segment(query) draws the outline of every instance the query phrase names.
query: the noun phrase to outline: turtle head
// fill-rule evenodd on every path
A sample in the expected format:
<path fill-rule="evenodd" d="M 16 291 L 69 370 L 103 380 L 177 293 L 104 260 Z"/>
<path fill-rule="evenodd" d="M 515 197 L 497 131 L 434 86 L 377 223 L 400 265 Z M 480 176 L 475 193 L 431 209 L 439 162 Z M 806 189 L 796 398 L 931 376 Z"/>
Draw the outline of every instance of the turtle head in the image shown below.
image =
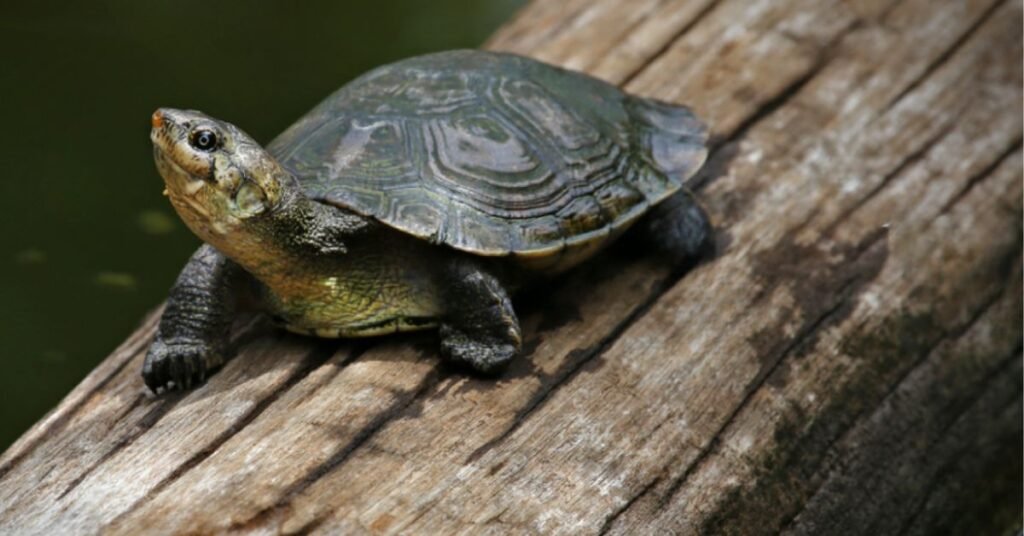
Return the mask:
<path fill-rule="evenodd" d="M 259 218 L 277 209 L 286 198 L 294 178 L 275 161 L 263 148 L 244 132 L 231 124 L 217 120 L 197 111 L 162 108 L 153 113 L 151 137 L 156 165 L 166 184 L 165 192 L 179 214 L 194 231 L 207 241 L 217 241 L 211 234 L 224 235 L 251 220 Z"/>

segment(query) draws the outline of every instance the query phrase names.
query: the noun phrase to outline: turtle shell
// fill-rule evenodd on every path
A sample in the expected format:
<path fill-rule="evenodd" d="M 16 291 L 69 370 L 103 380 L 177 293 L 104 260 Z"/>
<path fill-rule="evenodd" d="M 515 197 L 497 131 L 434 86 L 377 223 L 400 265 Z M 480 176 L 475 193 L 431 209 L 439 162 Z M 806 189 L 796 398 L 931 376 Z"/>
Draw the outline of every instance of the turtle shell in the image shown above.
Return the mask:
<path fill-rule="evenodd" d="M 511 54 L 464 50 L 415 57 L 375 69 L 336 91 L 272 142 L 267 150 L 298 177 L 309 197 L 369 216 L 397 229 L 429 241 L 483 256 L 513 255 L 537 268 L 563 269 L 585 258 L 653 205 L 673 193 L 704 163 L 706 129 L 685 107 L 627 95 L 614 86 L 588 76 Z"/>

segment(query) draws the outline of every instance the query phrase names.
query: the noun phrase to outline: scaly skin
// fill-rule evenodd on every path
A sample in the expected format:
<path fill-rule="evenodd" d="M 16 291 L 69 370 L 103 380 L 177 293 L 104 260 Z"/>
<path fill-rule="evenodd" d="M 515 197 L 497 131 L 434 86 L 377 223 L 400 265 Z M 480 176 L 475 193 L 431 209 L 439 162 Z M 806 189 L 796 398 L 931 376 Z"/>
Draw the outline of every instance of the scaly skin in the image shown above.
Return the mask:
<path fill-rule="evenodd" d="M 292 247 L 273 253 L 260 252 L 246 255 L 242 265 L 263 283 L 263 301 L 269 313 L 284 327 L 293 332 L 324 337 L 360 337 L 435 327 L 443 312 L 439 276 L 434 268 L 436 252 L 425 244 L 379 225 L 349 243 L 345 254 L 320 255 L 307 245 L 284 242 Z"/>

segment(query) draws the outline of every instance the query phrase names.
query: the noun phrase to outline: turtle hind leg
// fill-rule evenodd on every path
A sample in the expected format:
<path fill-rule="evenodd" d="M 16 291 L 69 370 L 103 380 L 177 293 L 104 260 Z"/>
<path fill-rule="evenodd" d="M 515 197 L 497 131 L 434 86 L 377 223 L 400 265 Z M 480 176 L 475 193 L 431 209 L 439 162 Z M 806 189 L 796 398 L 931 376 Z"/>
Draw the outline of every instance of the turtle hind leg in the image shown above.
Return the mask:
<path fill-rule="evenodd" d="M 445 296 L 447 312 L 440 325 L 441 353 L 449 361 L 467 366 L 482 374 L 497 374 L 503 371 L 509 362 L 520 353 L 521 337 L 519 323 L 507 292 L 498 279 L 485 271 L 474 262 L 461 258 L 454 261 L 447 267 Z"/>
<path fill-rule="evenodd" d="M 642 243 L 660 257 L 665 258 L 677 270 L 688 269 L 704 258 L 714 254 L 713 230 L 705 212 L 688 189 L 683 188 L 651 209 L 635 226 L 632 230 Z"/>

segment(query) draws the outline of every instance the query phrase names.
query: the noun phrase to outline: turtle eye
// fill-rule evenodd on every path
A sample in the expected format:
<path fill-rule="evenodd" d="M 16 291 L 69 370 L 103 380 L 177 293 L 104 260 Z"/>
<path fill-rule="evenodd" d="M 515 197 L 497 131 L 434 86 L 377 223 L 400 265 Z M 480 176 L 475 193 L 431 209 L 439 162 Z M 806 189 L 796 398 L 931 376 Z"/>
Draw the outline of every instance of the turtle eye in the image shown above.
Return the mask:
<path fill-rule="evenodd" d="M 204 129 L 193 131 L 190 137 L 190 144 L 197 149 L 204 151 L 212 151 L 218 145 L 218 139 L 216 135 L 213 131 Z"/>

